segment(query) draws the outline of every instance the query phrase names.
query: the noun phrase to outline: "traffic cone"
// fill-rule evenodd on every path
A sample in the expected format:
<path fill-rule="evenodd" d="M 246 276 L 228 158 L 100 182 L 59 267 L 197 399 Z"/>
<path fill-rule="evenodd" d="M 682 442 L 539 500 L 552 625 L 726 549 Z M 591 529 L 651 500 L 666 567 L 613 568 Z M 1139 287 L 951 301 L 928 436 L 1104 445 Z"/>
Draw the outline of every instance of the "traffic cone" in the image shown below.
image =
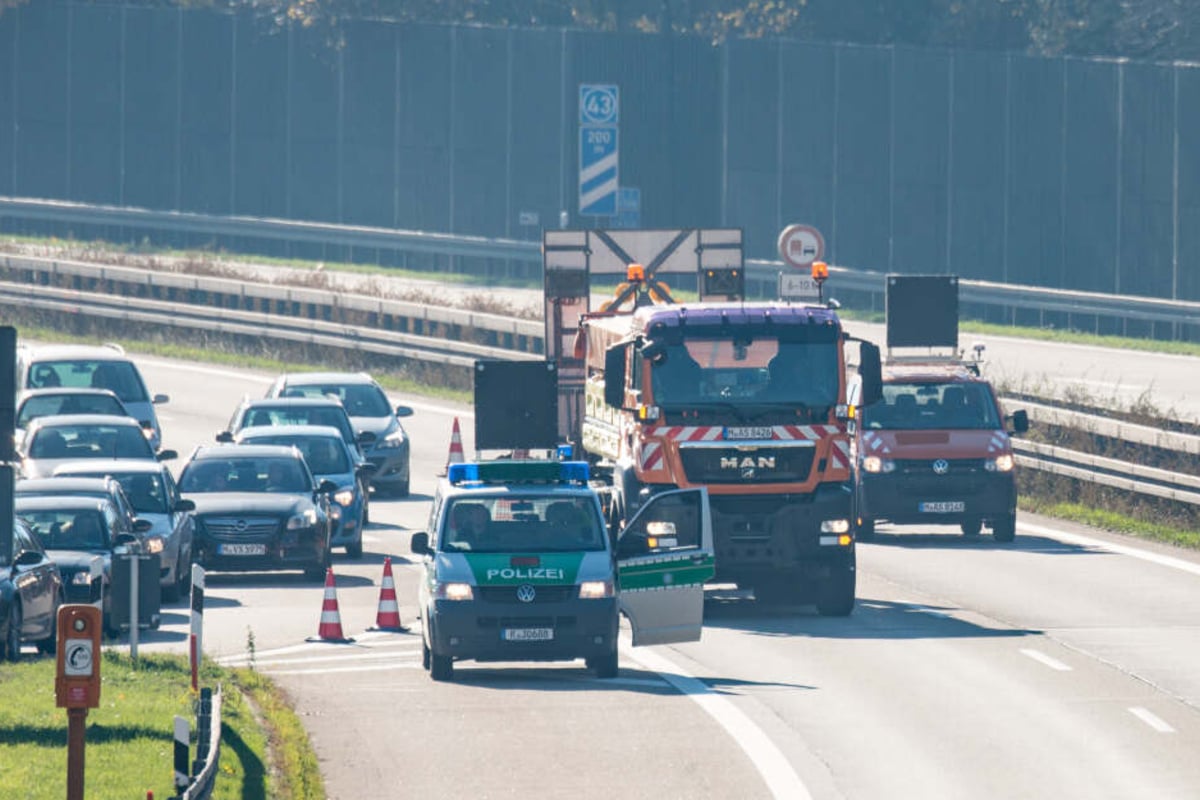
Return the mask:
<path fill-rule="evenodd" d="M 403 632 L 409 630 L 401 623 L 394 583 L 390 557 L 385 557 L 383 574 L 376 623 L 373 630 Z"/>
<path fill-rule="evenodd" d="M 325 583 L 323 605 L 316 639 L 309 638 L 309 641 L 323 641 L 341 643 L 347 643 L 354 640 L 345 637 L 342 628 L 338 606 L 334 576 L 331 566 L 327 571 Z"/>
<path fill-rule="evenodd" d="M 451 438 L 448 455 L 447 466 L 447 470 L 450 464 L 465 462 L 460 430 L 459 419 L 454 417 Z"/>

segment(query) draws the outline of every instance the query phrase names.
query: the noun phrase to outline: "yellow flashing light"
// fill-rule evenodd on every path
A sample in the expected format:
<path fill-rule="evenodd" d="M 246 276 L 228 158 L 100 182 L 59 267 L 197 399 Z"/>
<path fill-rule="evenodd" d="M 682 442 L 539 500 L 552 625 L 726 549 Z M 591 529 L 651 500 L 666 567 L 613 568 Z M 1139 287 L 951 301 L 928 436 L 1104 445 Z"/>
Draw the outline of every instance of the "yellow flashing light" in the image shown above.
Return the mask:
<path fill-rule="evenodd" d="M 829 276 L 829 272 L 827 263 L 819 261 L 814 261 L 811 266 L 811 270 L 812 278 L 818 282 L 826 280 Z"/>
<path fill-rule="evenodd" d="M 644 266 L 638 263 L 630 263 L 627 268 L 627 276 L 626 280 L 630 283 L 640 283 L 645 281 L 645 271 Z"/>

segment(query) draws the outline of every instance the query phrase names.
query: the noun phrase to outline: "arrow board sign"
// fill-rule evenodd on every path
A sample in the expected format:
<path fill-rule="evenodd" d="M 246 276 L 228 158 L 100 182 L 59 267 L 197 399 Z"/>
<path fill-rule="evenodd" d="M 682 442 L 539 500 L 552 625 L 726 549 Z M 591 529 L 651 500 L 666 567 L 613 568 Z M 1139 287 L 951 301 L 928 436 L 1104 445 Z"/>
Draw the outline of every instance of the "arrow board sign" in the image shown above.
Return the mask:
<path fill-rule="evenodd" d="M 585 240 L 578 243 L 587 253 L 588 268 L 591 274 L 626 275 L 629 263 L 639 263 L 645 267 L 648 275 L 693 274 L 706 269 L 743 268 L 742 229 L 636 229 L 632 230 L 595 230 L 561 233 L 572 234 Z"/>

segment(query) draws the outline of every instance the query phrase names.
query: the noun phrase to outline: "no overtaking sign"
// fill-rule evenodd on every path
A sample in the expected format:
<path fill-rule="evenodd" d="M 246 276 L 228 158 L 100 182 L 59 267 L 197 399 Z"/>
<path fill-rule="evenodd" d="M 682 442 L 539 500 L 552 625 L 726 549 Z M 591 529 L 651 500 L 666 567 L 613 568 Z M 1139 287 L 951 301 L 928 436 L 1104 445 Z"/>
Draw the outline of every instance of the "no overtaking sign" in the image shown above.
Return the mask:
<path fill-rule="evenodd" d="M 795 224 L 787 227 L 781 232 L 778 242 L 779 253 L 784 262 L 797 269 L 805 269 L 811 266 L 814 261 L 822 260 L 824 253 L 824 241 L 822 236 L 816 228 L 809 225 Z"/>

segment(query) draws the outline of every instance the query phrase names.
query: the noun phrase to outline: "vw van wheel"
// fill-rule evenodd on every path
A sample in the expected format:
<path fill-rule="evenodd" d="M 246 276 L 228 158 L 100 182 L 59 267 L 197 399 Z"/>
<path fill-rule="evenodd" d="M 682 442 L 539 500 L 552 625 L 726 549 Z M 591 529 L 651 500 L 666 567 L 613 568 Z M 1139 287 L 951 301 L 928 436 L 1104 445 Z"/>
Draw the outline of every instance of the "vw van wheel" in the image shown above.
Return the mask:
<path fill-rule="evenodd" d="M 1015 525 L 1016 521 L 1015 514 L 1006 514 L 992 521 L 992 532 L 994 540 L 998 542 L 1012 542 L 1015 538 Z"/>
<path fill-rule="evenodd" d="M 589 669 L 593 670 L 597 678 L 604 679 L 609 679 L 617 677 L 619 670 L 619 657 L 615 644 L 610 652 L 602 656 L 593 657 L 585 659 L 585 664 Z"/>
<path fill-rule="evenodd" d="M 20 633 L 22 625 L 22 614 L 20 605 L 15 603 L 10 609 L 8 630 L 5 639 L 5 657 L 12 662 L 18 661 L 21 656 L 20 646 L 21 638 Z"/>
<path fill-rule="evenodd" d="M 430 658 L 430 674 L 433 680 L 438 681 L 449 681 L 453 680 L 454 667 L 452 657 L 440 655 L 431 651 Z"/>
<path fill-rule="evenodd" d="M 982 527 L 982 519 L 971 519 L 963 522 L 960 525 L 963 535 L 969 537 L 974 537 L 980 534 Z"/>
<path fill-rule="evenodd" d="M 854 608 L 856 587 L 856 572 L 849 569 L 843 569 L 832 572 L 829 576 L 822 579 L 819 584 L 816 604 L 818 612 L 823 616 L 848 616 Z"/>

